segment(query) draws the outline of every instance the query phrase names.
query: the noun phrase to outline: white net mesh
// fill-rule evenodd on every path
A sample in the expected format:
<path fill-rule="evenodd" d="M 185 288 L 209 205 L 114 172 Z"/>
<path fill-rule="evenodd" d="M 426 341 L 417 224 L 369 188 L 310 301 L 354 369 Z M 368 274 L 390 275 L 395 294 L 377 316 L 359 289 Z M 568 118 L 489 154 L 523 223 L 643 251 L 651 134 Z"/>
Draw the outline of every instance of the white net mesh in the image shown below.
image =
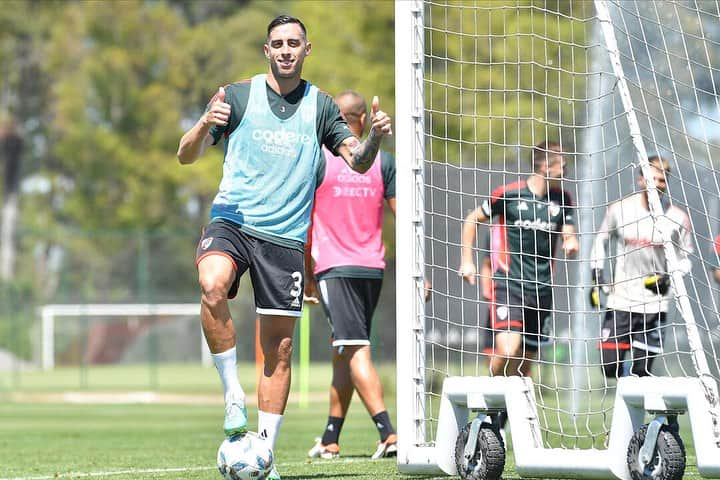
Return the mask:
<path fill-rule="evenodd" d="M 714 385 L 718 378 L 718 288 L 713 269 L 719 260 L 713 246 L 719 228 L 720 189 L 715 168 L 720 155 L 720 8 L 717 1 L 658 2 L 636 1 L 607 2 L 617 52 L 602 31 L 594 3 L 553 1 L 507 2 L 494 1 L 424 2 L 425 226 L 425 264 L 432 286 L 432 301 L 426 306 L 424 347 L 425 403 L 424 418 L 426 442 L 433 442 L 443 378 L 451 375 L 488 376 L 489 350 L 498 346 L 488 318 L 493 304 L 481 290 L 483 257 L 502 247 L 487 243 L 489 225 L 478 224 L 472 257 L 479 273 L 473 286 L 460 278 L 462 220 L 498 187 L 524 181 L 532 174 L 531 147 L 545 140 L 559 141 L 568 164 L 559 186 L 572 197 L 580 250 L 575 258 L 565 258 L 561 247 L 548 259 L 541 248 L 523 252 L 537 264 L 553 263 L 553 304 L 532 371 L 546 447 L 604 448 L 612 414 L 615 379 L 603 373 L 600 349 L 609 340 L 603 324 L 608 298 L 596 309 L 589 303 L 593 246 L 597 238 L 608 235 L 603 270 L 607 280 L 616 279 L 615 298 L 627 293 L 657 271 L 672 277 L 667 313 L 658 324 L 635 325 L 627 347 L 623 338 L 614 344 L 620 374 L 633 374 L 632 367 L 653 356 L 652 376 L 705 376 Z M 619 200 L 632 202 L 643 192 L 638 177 L 644 171 L 650 193 L 649 226 L 638 227 L 629 207 L 616 208 L 616 231 L 603 226 L 605 216 Z M 667 193 L 659 199 L 647 159 L 652 154 L 668 160 Z M 624 280 L 618 276 L 618 265 L 631 263 L 647 250 L 653 251 L 651 271 L 629 271 Z M 522 231 L 536 240 L 548 225 L 505 225 Z M 627 102 L 631 103 L 639 134 L 633 139 Z M 611 63 L 614 54 L 625 75 L 620 80 Z M 630 300 L 629 312 L 644 308 L 638 300 Z M 656 298 L 648 311 L 664 310 Z M 490 226 L 503 223 L 495 210 Z M 520 357 L 533 356 L 526 345 Z M 622 320 L 613 316 L 612 325 L 618 328 Z M 506 188 L 506 195 L 521 187 Z"/>
<path fill-rule="evenodd" d="M 199 304 L 58 304 L 41 307 L 39 363 L 44 369 L 59 367 L 71 368 L 115 364 L 199 363 L 210 364 L 208 348 L 197 320 L 200 309 Z"/>

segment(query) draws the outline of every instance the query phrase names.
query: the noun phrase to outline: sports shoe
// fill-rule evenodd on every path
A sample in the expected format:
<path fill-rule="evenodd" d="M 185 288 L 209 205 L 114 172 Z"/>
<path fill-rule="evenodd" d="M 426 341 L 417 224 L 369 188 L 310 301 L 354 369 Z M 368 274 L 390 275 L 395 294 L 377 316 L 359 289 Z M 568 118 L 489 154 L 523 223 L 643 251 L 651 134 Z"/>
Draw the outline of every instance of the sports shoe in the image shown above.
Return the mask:
<path fill-rule="evenodd" d="M 308 457 L 312 458 L 333 459 L 340 457 L 340 446 L 336 443 L 332 443 L 324 446 L 321 442 L 321 438 L 317 437 L 315 440 L 315 444 L 307 453 Z"/>
<path fill-rule="evenodd" d="M 277 470 L 275 465 L 274 464 L 271 471 L 266 478 L 268 480 L 281 480 L 281 478 Z"/>
<path fill-rule="evenodd" d="M 229 394 L 225 400 L 225 414 L 223 428 L 225 435 L 229 437 L 235 435 L 247 433 L 247 411 L 244 397 L 237 395 Z"/>
<path fill-rule="evenodd" d="M 391 434 L 386 438 L 385 442 L 378 442 L 377 448 L 375 452 L 371 457 L 373 460 L 385 457 L 391 457 L 397 455 L 397 434 Z"/>

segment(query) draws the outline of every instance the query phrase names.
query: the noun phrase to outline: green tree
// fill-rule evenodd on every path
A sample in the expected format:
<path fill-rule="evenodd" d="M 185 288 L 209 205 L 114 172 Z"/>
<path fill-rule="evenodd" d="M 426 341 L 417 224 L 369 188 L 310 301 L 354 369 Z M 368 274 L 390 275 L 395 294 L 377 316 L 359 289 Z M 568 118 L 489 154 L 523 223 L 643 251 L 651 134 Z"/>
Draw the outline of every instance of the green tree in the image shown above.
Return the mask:
<path fill-rule="evenodd" d="M 464 163 L 487 167 L 494 161 L 513 159 L 517 154 L 507 147 L 515 145 L 531 145 L 545 138 L 569 140 L 573 138 L 572 128 L 579 123 L 580 103 L 572 100 L 585 95 L 584 76 L 587 67 L 586 44 L 589 26 L 583 21 L 593 12 L 590 2 L 549 2 L 485 0 L 478 2 L 471 8 L 453 8 L 432 4 L 426 7 L 426 23 L 432 25 L 424 40 L 430 54 L 426 55 L 426 107 L 431 112 L 426 119 L 426 126 L 434 139 L 429 146 L 434 158 L 447 158 L 449 162 L 460 164 Z"/>

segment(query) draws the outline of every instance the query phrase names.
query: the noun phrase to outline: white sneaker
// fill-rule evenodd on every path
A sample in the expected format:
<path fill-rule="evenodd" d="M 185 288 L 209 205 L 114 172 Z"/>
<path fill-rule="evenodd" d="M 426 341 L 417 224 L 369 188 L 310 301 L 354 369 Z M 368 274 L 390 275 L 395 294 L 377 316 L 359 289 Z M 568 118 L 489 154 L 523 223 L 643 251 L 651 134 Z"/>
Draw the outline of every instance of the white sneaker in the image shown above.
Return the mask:
<path fill-rule="evenodd" d="M 384 442 L 379 442 L 375 453 L 370 457 L 374 460 L 385 457 L 391 457 L 397 455 L 397 434 L 390 434 Z"/>
<path fill-rule="evenodd" d="M 309 450 L 307 454 L 309 458 L 334 459 L 340 457 L 340 446 L 336 443 L 325 445 L 321 443 L 321 438 L 316 436 L 315 441 L 315 445 Z"/>

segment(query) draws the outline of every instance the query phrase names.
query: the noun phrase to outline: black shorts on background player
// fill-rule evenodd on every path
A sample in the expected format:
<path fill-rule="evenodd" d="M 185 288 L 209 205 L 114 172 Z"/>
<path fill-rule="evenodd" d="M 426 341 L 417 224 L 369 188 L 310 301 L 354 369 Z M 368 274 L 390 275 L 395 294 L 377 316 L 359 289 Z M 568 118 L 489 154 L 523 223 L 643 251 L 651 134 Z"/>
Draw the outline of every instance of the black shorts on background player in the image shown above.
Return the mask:
<path fill-rule="evenodd" d="M 651 313 L 647 314 L 615 310 L 608 310 L 604 316 L 600 347 L 603 370 L 607 378 L 618 378 L 624 375 L 622 364 L 628 352 L 632 350 L 632 357 L 633 363 L 631 373 L 638 376 L 649 376 L 654 357 L 662 352 L 661 335 L 662 326 L 666 321 L 667 312 Z"/>
<path fill-rule="evenodd" d="M 347 345 L 370 345 L 370 335 L 372 318 L 379 299 L 383 279 L 336 277 L 325 278 L 321 278 L 318 284 L 320 295 L 320 299 L 332 331 L 333 346 L 337 347 Z"/>
<path fill-rule="evenodd" d="M 522 292 L 509 288 L 505 282 L 497 282 L 495 286 L 495 301 L 492 313 L 492 325 L 495 333 L 510 331 L 522 333 L 526 348 L 532 351 L 537 351 L 538 347 L 548 342 L 548 335 L 546 331 L 550 326 L 549 321 L 552 315 L 553 297 L 551 292 L 539 294 L 536 289 L 523 289 Z"/>

